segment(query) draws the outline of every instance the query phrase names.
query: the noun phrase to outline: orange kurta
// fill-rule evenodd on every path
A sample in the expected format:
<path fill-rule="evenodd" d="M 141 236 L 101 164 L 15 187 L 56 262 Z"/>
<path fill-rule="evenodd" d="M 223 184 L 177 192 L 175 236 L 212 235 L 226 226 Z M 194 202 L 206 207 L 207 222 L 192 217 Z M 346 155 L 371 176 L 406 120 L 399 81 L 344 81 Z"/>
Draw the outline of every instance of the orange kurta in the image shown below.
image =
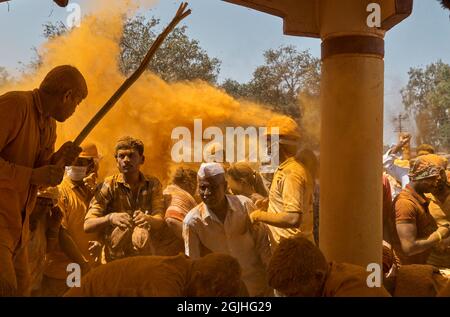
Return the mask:
<path fill-rule="evenodd" d="M 29 231 L 29 214 L 33 210 L 36 198 L 37 187 L 30 185 L 32 169 L 46 164 L 54 151 L 54 146 L 56 139 L 56 121 L 52 118 L 44 115 L 38 92 L 38 90 L 10 92 L 0 96 L 0 232 L 0 244 L 5 246 L 12 251 L 19 247 L 20 241 L 24 246 L 28 239 Z"/>

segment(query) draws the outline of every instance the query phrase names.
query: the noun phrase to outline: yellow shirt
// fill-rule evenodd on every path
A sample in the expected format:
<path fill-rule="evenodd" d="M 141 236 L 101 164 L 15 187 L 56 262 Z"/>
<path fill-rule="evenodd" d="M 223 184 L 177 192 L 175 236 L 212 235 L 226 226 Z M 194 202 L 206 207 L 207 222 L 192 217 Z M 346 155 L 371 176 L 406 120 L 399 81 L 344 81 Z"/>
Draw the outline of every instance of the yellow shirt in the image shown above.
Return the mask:
<path fill-rule="evenodd" d="M 311 176 L 302 164 L 293 157 L 285 161 L 279 166 L 274 175 L 269 194 L 269 201 L 268 212 L 272 213 L 291 212 L 298 212 L 302 214 L 302 222 L 298 228 L 281 228 L 268 225 L 270 231 L 272 247 L 278 246 L 281 237 L 287 238 L 296 236 L 302 234 L 314 244 L 313 227 L 313 200 L 314 184 Z"/>
<path fill-rule="evenodd" d="M 89 234 L 85 233 L 83 227 L 88 205 L 92 195 L 86 189 L 75 184 L 67 176 L 58 187 L 60 195 L 58 203 L 63 215 L 62 221 L 62 225 L 67 231 L 77 245 L 85 259 L 93 263 L 93 260 L 89 254 L 89 241 L 99 240 L 98 234 Z M 66 270 L 68 264 L 72 262 L 61 250 L 56 250 L 47 255 L 47 265 L 45 275 L 57 279 L 66 279 L 68 274 Z"/>
<path fill-rule="evenodd" d="M 427 197 L 430 198 L 429 211 L 435 220 L 438 226 L 443 226 L 450 223 L 450 194 L 443 203 L 441 202 L 435 197 L 431 194 L 426 194 Z M 433 249 L 429 257 L 428 258 L 427 263 L 441 268 L 450 268 L 450 249 L 443 251 Z"/>
<path fill-rule="evenodd" d="M 30 184 L 32 169 L 47 164 L 54 151 L 54 146 L 56 139 L 56 121 L 52 118 L 44 115 L 37 89 L 33 91 L 20 91 L 10 92 L 0 96 L 0 232 L 0 243 L 12 250 L 17 249 L 20 240 L 23 246 L 27 244 L 29 232 L 29 216 L 34 207 L 37 190 L 36 186 Z"/>

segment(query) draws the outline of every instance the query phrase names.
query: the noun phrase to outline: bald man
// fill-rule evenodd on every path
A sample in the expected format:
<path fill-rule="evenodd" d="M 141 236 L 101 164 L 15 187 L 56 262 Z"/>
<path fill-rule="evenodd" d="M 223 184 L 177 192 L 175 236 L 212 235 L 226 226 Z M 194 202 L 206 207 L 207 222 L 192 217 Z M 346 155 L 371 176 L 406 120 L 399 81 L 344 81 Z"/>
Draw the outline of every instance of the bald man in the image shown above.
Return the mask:
<path fill-rule="evenodd" d="M 27 248 L 27 244 L 29 237 L 29 216 L 34 207 L 38 186 L 54 186 L 59 184 L 63 177 L 65 165 L 70 165 L 82 150 L 71 142 L 66 143 L 54 154 L 54 147 L 56 139 L 56 121 L 63 122 L 71 116 L 80 102 L 85 99 L 88 93 L 86 82 L 82 74 L 75 67 L 64 65 L 52 69 L 46 76 L 38 88 L 31 91 L 12 91 L 0 96 L 0 296 L 19 295 L 30 295 L 30 287 Z"/>

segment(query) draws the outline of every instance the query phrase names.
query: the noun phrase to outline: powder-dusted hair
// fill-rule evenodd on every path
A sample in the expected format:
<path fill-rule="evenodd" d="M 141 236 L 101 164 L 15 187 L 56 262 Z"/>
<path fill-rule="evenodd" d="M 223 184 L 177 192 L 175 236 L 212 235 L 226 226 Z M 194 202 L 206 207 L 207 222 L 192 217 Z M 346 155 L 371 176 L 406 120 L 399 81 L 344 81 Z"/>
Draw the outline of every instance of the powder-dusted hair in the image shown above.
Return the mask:
<path fill-rule="evenodd" d="M 187 168 L 179 167 L 175 172 L 175 173 L 172 178 L 172 182 L 177 185 L 182 185 L 190 183 L 196 183 L 197 179 L 197 172 L 191 169 Z"/>
<path fill-rule="evenodd" d="M 211 253 L 201 258 L 194 260 L 193 267 L 193 271 L 198 271 L 202 273 L 202 279 L 201 283 L 208 286 L 213 294 L 208 295 L 210 296 L 225 297 L 237 297 L 241 286 L 241 269 L 240 265 L 236 259 L 230 255 L 218 253 Z"/>
<path fill-rule="evenodd" d="M 116 157 L 118 151 L 121 150 L 127 149 L 131 149 L 135 150 L 142 156 L 144 152 L 144 145 L 142 141 L 138 139 L 133 138 L 129 136 L 126 136 L 119 139 L 115 147 L 115 155 Z"/>
<path fill-rule="evenodd" d="M 304 285 L 314 279 L 317 271 L 322 271 L 326 272 L 328 268 L 328 264 L 326 259 L 318 247 L 317 247 L 310 241 L 303 237 L 297 237 L 295 238 L 283 239 L 275 250 L 269 263 L 267 271 L 269 286 L 286 294 L 295 294 L 300 285 Z"/>
<path fill-rule="evenodd" d="M 81 73 L 78 69 L 72 66 L 68 65 L 62 65 L 54 68 L 46 75 L 44 79 L 41 83 L 39 89 L 44 92 L 48 94 L 55 94 L 60 95 L 66 93 L 70 88 L 83 99 L 87 98 L 88 92 L 87 85 L 85 79 Z"/>
<path fill-rule="evenodd" d="M 228 176 L 239 182 L 244 181 L 248 184 L 254 187 L 255 191 L 262 196 L 267 197 L 268 195 L 261 177 L 257 172 L 253 170 L 249 164 L 245 162 L 236 162 L 229 167 L 226 172 Z"/>

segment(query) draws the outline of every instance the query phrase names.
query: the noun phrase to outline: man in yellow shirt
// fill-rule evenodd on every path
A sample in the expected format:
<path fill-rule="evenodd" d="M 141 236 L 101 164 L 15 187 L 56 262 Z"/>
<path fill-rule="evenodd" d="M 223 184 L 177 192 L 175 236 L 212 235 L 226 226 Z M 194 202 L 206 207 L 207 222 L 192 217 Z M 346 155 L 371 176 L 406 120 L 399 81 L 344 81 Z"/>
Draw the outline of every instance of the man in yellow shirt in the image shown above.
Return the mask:
<path fill-rule="evenodd" d="M 276 117 L 269 122 L 270 133 L 273 133 L 273 128 L 278 128 L 279 132 L 279 160 L 280 164 L 274 175 L 270 189 L 269 196 L 269 205 L 267 211 L 259 210 L 252 212 L 250 216 L 253 222 L 261 222 L 267 224 L 270 231 L 271 244 L 273 249 L 279 244 L 281 238 L 288 238 L 300 235 L 306 236 L 310 241 L 314 242 L 313 229 L 313 199 L 314 185 L 312 177 L 308 171 L 301 162 L 297 159 L 296 155 L 298 151 L 300 138 L 299 128 L 295 121 L 286 117 Z M 278 153 L 272 153 L 273 156 Z"/>
<path fill-rule="evenodd" d="M 95 265 L 94 260 L 91 256 L 89 251 L 90 241 L 98 241 L 98 234 L 94 233 L 89 234 L 84 232 L 84 220 L 88 206 L 96 188 L 96 182 L 99 165 L 98 162 L 100 158 L 96 145 L 91 143 L 82 144 L 82 151 L 74 163 L 70 166 L 66 167 L 66 175 L 62 183 L 57 187 L 60 194 L 58 204 L 63 214 L 62 225 L 73 240 L 85 260 L 79 264 L 84 272 L 88 271 L 90 267 Z M 47 254 L 47 263 L 43 283 L 43 287 L 46 295 L 53 296 L 61 296 L 67 289 L 66 281 L 67 275 L 67 266 L 73 262 L 60 248 Z"/>
<path fill-rule="evenodd" d="M 82 150 L 71 142 L 66 143 L 54 154 L 54 146 L 56 139 L 56 121 L 63 122 L 73 114 L 78 104 L 86 97 L 88 92 L 85 80 L 80 72 L 74 66 L 64 65 L 55 68 L 48 73 L 38 88 L 32 91 L 12 91 L 0 96 L 0 296 L 17 295 L 30 295 L 30 287 L 27 248 L 29 236 L 29 216 L 34 207 L 38 186 L 55 186 L 61 182 L 64 172 L 63 166 L 71 164 Z"/>

